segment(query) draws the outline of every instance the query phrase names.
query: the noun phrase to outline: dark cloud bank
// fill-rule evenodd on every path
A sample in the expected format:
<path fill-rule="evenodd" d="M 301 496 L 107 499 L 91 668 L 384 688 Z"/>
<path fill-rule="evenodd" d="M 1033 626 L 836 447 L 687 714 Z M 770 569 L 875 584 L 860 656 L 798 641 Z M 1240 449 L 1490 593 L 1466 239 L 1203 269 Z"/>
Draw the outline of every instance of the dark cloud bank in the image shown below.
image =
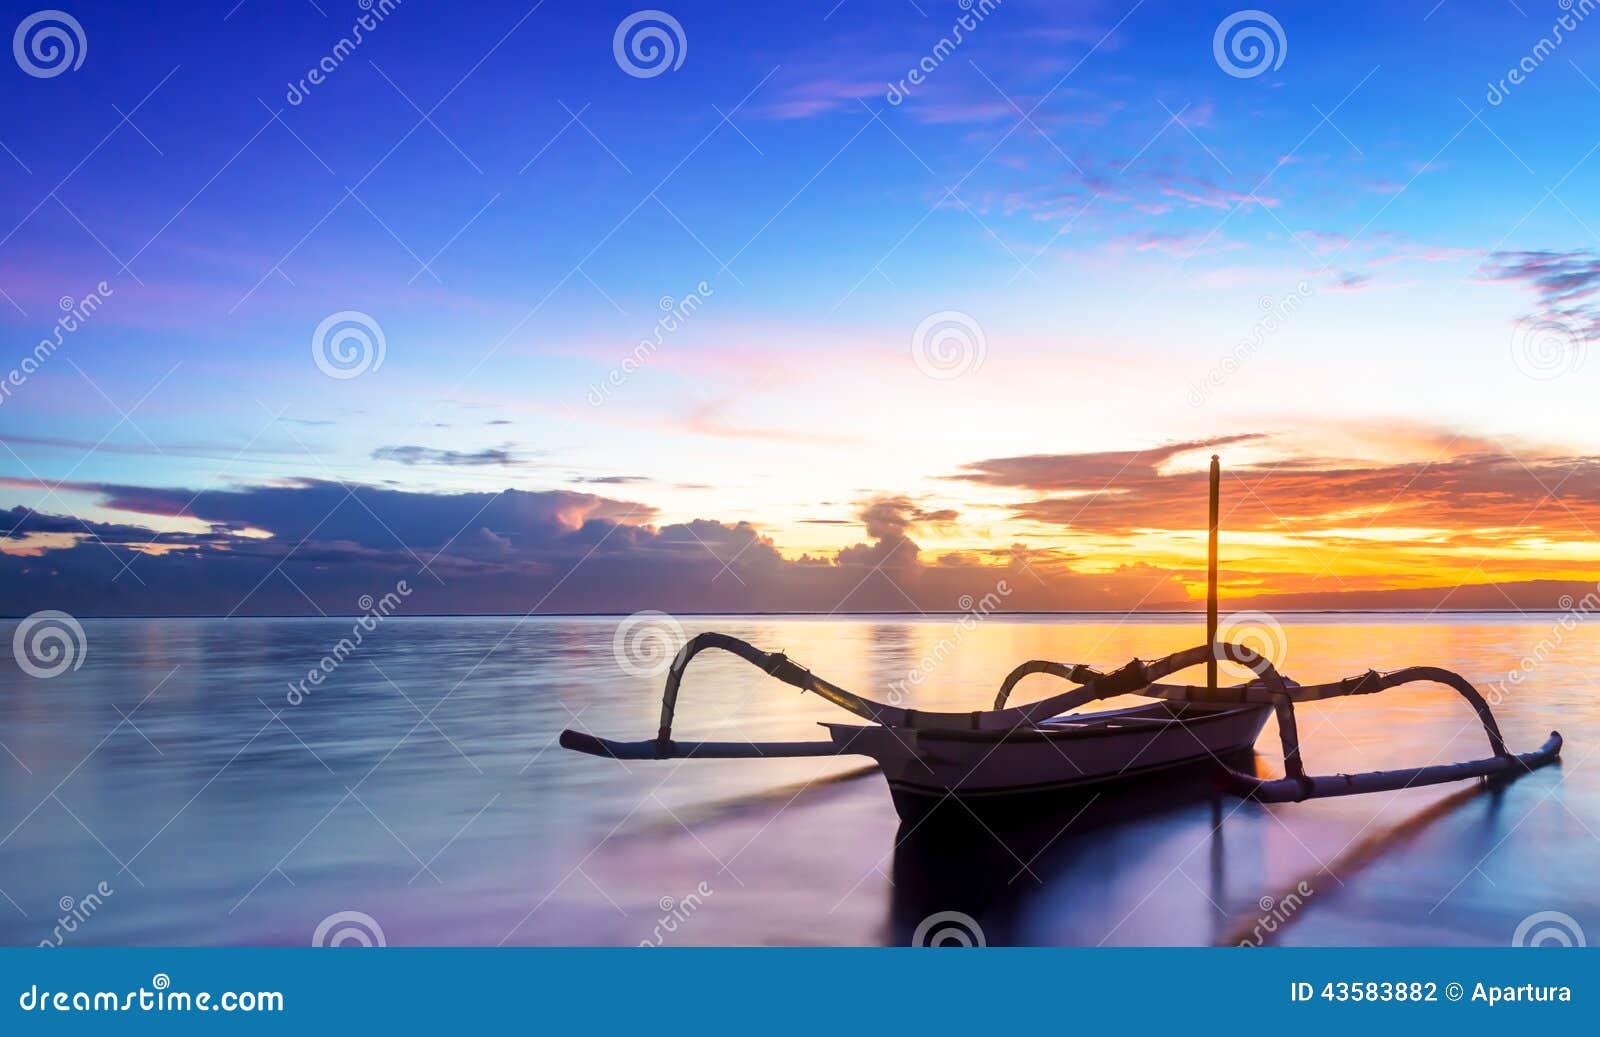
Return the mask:
<path fill-rule="evenodd" d="M 78 484 L 67 488 L 96 493 L 109 508 L 153 517 L 186 516 L 209 524 L 208 532 L 158 535 L 135 523 L 103 524 L 16 507 L 0 515 L 12 548 L 34 544 L 35 556 L 0 555 L 0 590 L 11 615 L 52 607 L 83 615 L 334 614 L 358 612 L 361 595 L 381 596 L 404 578 L 413 589 L 407 611 L 419 613 L 629 612 L 649 608 L 673 612 L 849 611 L 958 611 L 1005 584 L 1001 599 L 1009 610 L 1110 608 L 1142 599 L 1151 605 L 1182 606 L 1186 595 L 1171 574 L 1141 566 L 1096 576 L 1074 573 L 1052 557 L 1032 558 L 1019 551 L 1004 567 L 961 556 L 930 557 L 910 538 L 917 524 L 952 520 L 953 511 L 925 511 L 899 497 L 874 501 L 860 515 L 866 539 L 832 556 L 787 560 L 752 525 L 705 520 L 656 526 L 652 507 L 624 500 L 567 491 L 435 494 L 304 480 L 291 485 L 201 492 L 108 484 Z M 49 547 L 39 534 L 76 537 L 70 546 Z M 153 542 L 166 552 L 140 554 L 133 547 Z"/>
<path fill-rule="evenodd" d="M 1180 571 L 1134 564 L 1099 573 L 1066 551 L 998 546 L 986 554 L 930 552 L 917 544 L 961 515 L 900 496 L 865 501 L 855 516 L 862 540 L 829 555 L 786 559 L 754 525 L 710 520 L 661 525 L 652 506 L 615 497 L 572 491 L 434 493 L 301 479 L 285 484 L 197 492 L 116 484 L 68 484 L 129 518 L 109 524 L 19 507 L 0 513 L 0 612 L 18 616 L 49 607 L 84 615 L 349 614 L 407 580 L 412 613 L 634 612 L 951 612 L 997 593 L 1003 611 L 1194 609 L 1186 590 L 1203 577 L 1203 557 Z M 1600 527 L 1600 456 L 1514 456 L 1495 443 L 1452 437 L 1439 457 L 1424 463 L 1364 464 L 1309 458 L 1228 470 L 1226 527 L 1305 542 L 1305 572 L 1275 576 L 1298 592 L 1228 600 L 1231 608 L 1549 609 L 1594 590 L 1593 581 L 1545 581 L 1553 559 L 1527 555 L 1482 566 L 1483 581 L 1471 586 L 1388 590 L 1382 573 L 1344 580 L 1319 571 L 1328 553 L 1388 551 L 1413 573 L 1460 571 L 1462 557 L 1488 556 L 1511 540 L 1588 543 Z M 1147 531 L 1204 529 L 1205 472 L 1167 466 L 1176 456 L 1270 437 L 1246 435 L 1124 452 L 1034 455 L 975 461 L 952 474 L 950 482 L 1013 492 L 1012 516 L 1041 527 L 1117 540 Z M 202 533 L 156 534 L 139 517 L 155 523 L 178 515 L 207 525 Z M 1223 579 L 1236 585 L 1258 582 L 1246 557 Z M 591 480 L 621 489 L 639 477 Z M 13 489 L 38 490 L 31 480 L 7 479 Z M 1439 530 L 1419 540 L 1405 528 Z M 1403 532 L 1377 536 L 1362 524 Z"/>

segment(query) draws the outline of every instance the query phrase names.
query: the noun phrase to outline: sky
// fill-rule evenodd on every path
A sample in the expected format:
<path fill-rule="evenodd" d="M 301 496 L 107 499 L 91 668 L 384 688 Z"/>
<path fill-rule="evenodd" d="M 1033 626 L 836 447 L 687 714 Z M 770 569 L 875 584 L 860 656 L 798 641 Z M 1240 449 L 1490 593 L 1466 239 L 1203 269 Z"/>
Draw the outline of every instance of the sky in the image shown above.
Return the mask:
<path fill-rule="evenodd" d="M 1553 608 L 1600 577 L 1600 453 L 1590 341 L 1600 324 L 1600 19 L 1585 2 L 1232 5 L 828 0 L 785 5 L 473 4 L 240 1 L 209 6 L 84 4 L 38 16 L 12 4 L 13 59 L 0 66 L 0 609 L 94 614 L 349 613 L 406 579 L 424 612 L 960 611 L 999 586 L 1010 609 L 1192 608 L 1204 595 L 1205 464 L 1222 456 L 1224 600 L 1277 608 Z"/>

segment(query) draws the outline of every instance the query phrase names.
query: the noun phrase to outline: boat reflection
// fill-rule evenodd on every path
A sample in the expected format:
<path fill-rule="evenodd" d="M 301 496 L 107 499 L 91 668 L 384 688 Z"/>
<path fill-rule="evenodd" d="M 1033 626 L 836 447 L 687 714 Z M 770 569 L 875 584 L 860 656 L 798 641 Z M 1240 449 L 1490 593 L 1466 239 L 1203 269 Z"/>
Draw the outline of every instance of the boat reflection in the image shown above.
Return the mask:
<path fill-rule="evenodd" d="M 1266 853 L 1269 846 L 1250 834 L 1229 855 L 1229 827 L 1251 829 L 1271 810 L 1220 794 L 1215 785 L 1216 767 L 1209 761 L 1094 792 L 1056 793 L 1047 802 L 927 800 L 914 813 L 897 803 L 906 816 L 896 836 L 887 938 L 890 944 L 905 945 L 928 937 L 918 929 L 929 917 L 953 911 L 971 917 L 989 945 L 1088 944 L 1117 941 L 1118 930 L 1140 903 L 1169 879 L 1209 901 L 1207 941 L 1222 946 L 1273 944 L 1301 917 L 1299 909 L 1315 897 L 1317 907 L 1326 910 L 1358 876 L 1455 817 L 1463 855 L 1503 837 L 1501 813 L 1509 780 L 1492 778 L 1474 783 L 1388 824 L 1374 824 L 1321 865 L 1263 888 L 1257 881 L 1270 862 L 1247 857 Z M 1204 833 L 1175 866 L 1124 880 L 1123 867 L 1138 869 L 1140 849 L 1178 832 Z M 1227 763 L 1250 772 L 1263 762 L 1248 752 Z M 1230 866 L 1245 879 L 1229 883 Z"/>
<path fill-rule="evenodd" d="M 1223 819 L 1239 802 L 1222 794 L 1216 784 L 1217 763 L 1207 760 L 1128 780 L 1096 790 L 1066 790 L 1039 796 L 967 800 L 951 797 L 938 800 L 896 796 L 896 805 L 903 817 L 893 857 L 889 934 L 891 944 L 910 943 L 921 921 L 939 912 L 958 911 L 977 920 L 989 945 L 1036 944 L 1040 897 L 1077 876 L 1087 850 L 1117 845 L 1117 829 L 1182 827 L 1205 823 L 1210 832 L 1209 894 L 1213 903 L 1224 903 Z M 1255 770 L 1254 754 L 1247 751 L 1220 761 L 1247 771 Z"/>

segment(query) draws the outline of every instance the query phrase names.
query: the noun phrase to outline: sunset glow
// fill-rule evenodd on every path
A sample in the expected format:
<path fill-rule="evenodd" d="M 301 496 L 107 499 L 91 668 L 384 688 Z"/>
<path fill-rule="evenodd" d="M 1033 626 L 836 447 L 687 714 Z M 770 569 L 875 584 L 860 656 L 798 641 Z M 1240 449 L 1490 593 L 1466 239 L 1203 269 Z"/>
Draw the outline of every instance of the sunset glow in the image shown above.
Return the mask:
<path fill-rule="evenodd" d="M 85 612 L 348 610 L 358 595 L 419 573 L 437 611 L 943 611 L 1007 578 L 1027 609 L 1186 608 L 1203 597 L 1206 460 L 1223 456 L 1222 592 L 1231 600 L 1289 608 L 1546 608 L 1600 574 L 1600 444 L 1584 355 L 1596 324 L 1600 255 L 1591 227 L 1600 168 L 1565 126 L 1600 107 L 1584 37 L 1496 102 L 1484 87 L 1539 38 L 1517 11 L 1355 29 L 1335 10 L 1280 12 L 1295 60 L 1261 74 L 1228 72 L 1209 48 L 1217 10 L 994 4 L 952 53 L 936 48 L 947 21 L 908 6 L 817 12 L 675 8 L 696 55 L 669 75 L 639 76 L 606 59 L 617 12 L 507 13 L 503 25 L 400 6 L 320 86 L 299 81 L 337 38 L 339 19 L 240 8 L 219 31 L 236 42 L 183 55 L 128 44 L 59 80 L 14 76 L 0 212 L 0 321 L 13 348 L 0 418 L 0 583 L 16 610 L 71 602 Z M 108 6 L 81 20 L 127 42 L 155 31 L 135 13 Z M 902 82 L 928 52 L 940 54 L 922 83 Z"/>

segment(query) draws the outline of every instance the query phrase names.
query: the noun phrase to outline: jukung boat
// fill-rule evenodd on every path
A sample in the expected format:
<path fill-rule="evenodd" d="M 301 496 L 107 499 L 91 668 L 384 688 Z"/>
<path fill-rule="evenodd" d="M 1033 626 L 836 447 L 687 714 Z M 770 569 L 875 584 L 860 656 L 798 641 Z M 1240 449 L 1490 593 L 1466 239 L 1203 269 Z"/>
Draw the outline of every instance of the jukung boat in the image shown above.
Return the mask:
<path fill-rule="evenodd" d="M 1382 673 L 1373 670 L 1333 682 L 1303 686 L 1280 674 L 1269 660 L 1246 645 L 1217 641 L 1217 545 L 1219 464 L 1212 457 L 1206 643 L 1153 660 L 1136 659 L 1107 672 L 1081 664 L 1036 660 L 1021 663 L 1003 680 L 992 709 L 967 712 L 922 711 L 874 701 L 830 683 L 779 652 L 766 652 L 740 639 L 711 631 L 686 641 L 668 669 L 657 737 L 627 743 L 566 729 L 559 740 L 566 749 L 623 760 L 798 757 L 863 755 L 878 761 L 903 815 L 949 797 L 984 801 L 1098 785 L 1173 768 L 1210 764 L 1219 790 L 1269 803 L 1403 789 L 1479 777 L 1516 776 L 1556 760 L 1563 742 L 1557 731 L 1536 751 L 1511 754 L 1485 698 L 1460 674 L 1432 666 L 1413 666 Z M 1487 736 L 1491 755 L 1470 761 L 1365 773 L 1312 776 L 1304 769 L 1295 719 L 1295 704 L 1378 692 L 1418 681 L 1453 687 L 1473 708 Z M 817 695 L 866 722 L 826 724 L 829 739 L 793 742 L 711 742 L 674 740 L 671 723 L 688 663 L 708 648 L 735 654 L 780 682 Z M 1284 760 L 1284 777 L 1263 778 L 1233 765 L 1251 750 L 1270 715 L 1276 715 Z M 1047 674 L 1075 685 L 1072 689 L 1024 706 L 1007 705 L 1016 684 L 1032 674 Z M 1091 713 L 1071 712 L 1095 702 L 1124 694 L 1153 699 L 1149 705 Z M 1219 659 L 1248 668 L 1254 679 L 1230 687 L 1217 684 Z M 1169 676 L 1203 664 L 1208 672 L 1205 686 L 1165 683 Z"/>

